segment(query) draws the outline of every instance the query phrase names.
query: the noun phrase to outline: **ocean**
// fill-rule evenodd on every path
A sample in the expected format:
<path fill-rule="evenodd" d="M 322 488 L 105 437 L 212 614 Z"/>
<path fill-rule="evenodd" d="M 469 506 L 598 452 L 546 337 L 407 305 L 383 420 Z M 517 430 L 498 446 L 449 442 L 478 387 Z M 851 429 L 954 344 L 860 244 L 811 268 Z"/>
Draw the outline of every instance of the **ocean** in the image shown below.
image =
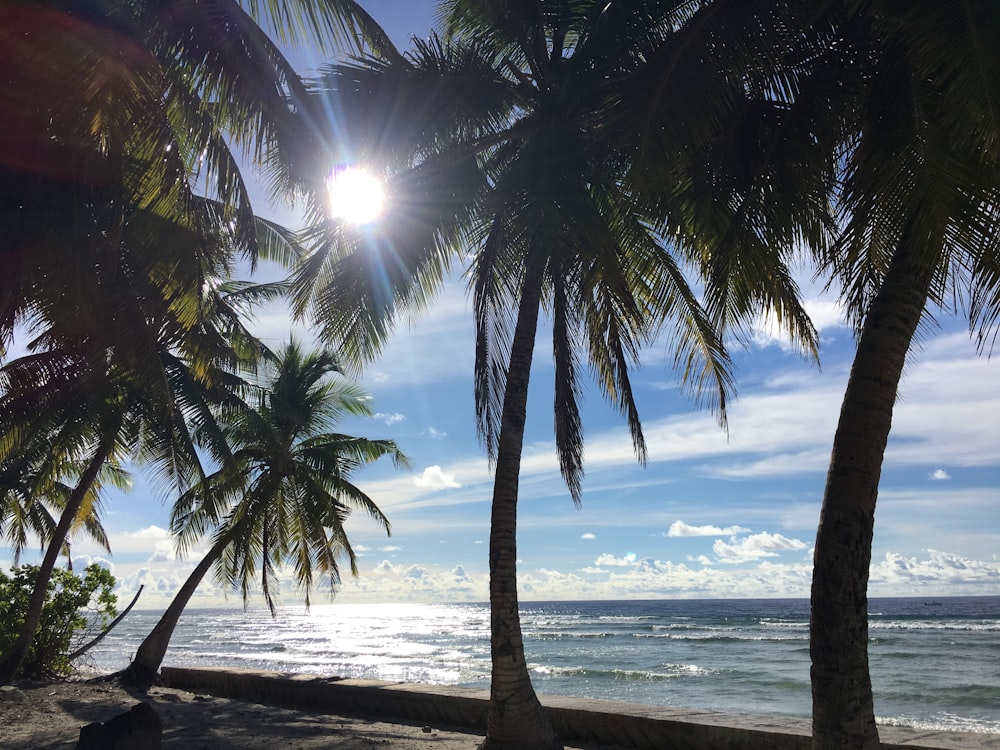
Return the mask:
<path fill-rule="evenodd" d="M 522 625 L 528 662 L 536 692 L 735 712 L 809 716 L 810 708 L 807 600 L 761 600 L 691 600 L 522 603 Z M 273 620 L 268 610 L 193 609 L 185 613 L 175 633 L 165 665 L 193 667 L 224 666 L 347 677 L 479 687 L 489 687 L 489 610 L 487 604 L 335 604 L 281 609 Z M 1000 596 L 933 599 L 891 598 L 870 599 L 870 664 L 879 724 L 919 728 L 1000 733 Z M 123 668 L 158 618 L 158 612 L 132 612 L 89 656 L 86 669 L 107 672 Z"/>

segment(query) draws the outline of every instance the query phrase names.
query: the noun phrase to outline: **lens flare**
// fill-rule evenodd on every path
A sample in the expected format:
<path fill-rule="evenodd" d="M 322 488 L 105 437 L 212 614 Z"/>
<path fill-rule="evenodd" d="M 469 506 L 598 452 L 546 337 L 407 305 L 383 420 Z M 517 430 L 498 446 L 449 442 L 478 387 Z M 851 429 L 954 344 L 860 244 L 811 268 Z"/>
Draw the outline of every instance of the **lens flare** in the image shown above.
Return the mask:
<path fill-rule="evenodd" d="M 385 197 L 381 182 L 367 171 L 352 166 L 335 170 L 328 182 L 330 203 L 334 216 L 354 224 L 363 224 L 371 222 L 381 214 L 384 205 Z"/>

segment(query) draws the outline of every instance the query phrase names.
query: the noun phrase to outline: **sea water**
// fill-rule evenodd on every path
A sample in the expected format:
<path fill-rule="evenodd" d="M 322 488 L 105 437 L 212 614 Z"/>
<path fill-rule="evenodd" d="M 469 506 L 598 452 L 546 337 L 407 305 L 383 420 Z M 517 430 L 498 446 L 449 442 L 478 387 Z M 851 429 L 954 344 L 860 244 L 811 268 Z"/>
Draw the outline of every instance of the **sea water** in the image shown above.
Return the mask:
<path fill-rule="evenodd" d="M 808 601 L 770 599 L 558 602 L 522 604 L 522 628 L 532 681 L 537 692 L 734 712 L 808 716 L 810 712 Z M 267 610 L 194 609 L 183 614 L 164 664 L 193 667 L 224 666 L 347 677 L 479 687 L 489 687 L 489 609 L 487 604 L 336 604 L 281 609 L 273 619 Z M 1000 596 L 932 599 L 870 599 L 869 648 L 876 712 L 880 724 L 961 731 L 1000 732 Z M 105 672 L 123 668 L 158 618 L 157 612 L 132 612 L 91 654 L 89 669 Z"/>

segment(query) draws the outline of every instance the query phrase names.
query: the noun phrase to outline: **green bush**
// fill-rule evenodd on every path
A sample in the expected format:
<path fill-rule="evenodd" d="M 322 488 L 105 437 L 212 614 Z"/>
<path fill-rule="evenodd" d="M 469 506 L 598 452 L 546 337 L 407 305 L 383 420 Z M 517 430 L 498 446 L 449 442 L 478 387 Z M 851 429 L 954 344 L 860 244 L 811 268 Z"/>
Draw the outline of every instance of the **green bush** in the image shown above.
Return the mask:
<path fill-rule="evenodd" d="M 110 572 L 96 564 L 91 564 L 83 572 L 82 578 L 65 569 L 55 569 L 50 580 L 38 630 L 18 676 L 36 679 L 46 679 L 67 676 L 73 672 L 68 656 L 88 632 L 103 627 L 115 617 L 117 598 L 112 592 L 116 580 Z M 17 640 L 38 571 L 38 566 L 26 565 L 12 568 L 10 577 L 0 570 L 0 653 L 7 651 Z"/>

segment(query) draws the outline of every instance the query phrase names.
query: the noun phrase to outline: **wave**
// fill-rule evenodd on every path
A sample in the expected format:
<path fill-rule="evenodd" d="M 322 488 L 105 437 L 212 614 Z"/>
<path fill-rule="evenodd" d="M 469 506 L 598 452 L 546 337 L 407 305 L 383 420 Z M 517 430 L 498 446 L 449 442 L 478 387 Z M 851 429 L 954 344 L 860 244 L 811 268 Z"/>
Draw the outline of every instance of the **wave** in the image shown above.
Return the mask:
<path fill-rule="evenodd" d="M 670 633 L 650 634 L 634 633 L 631 637 L 643 639 L 654 639 L 680 641 L 691 641 L 725 643 L 764 642 L 808 642 L 808 633 L 800 636 L 750 633 L 733 633 L 725 635 L 713 633 L 674 634 Z"/>
<path fill-rule="evenodd" d="M 988 734 L 1000 733 L 1000 720 L 994 720 L 965 717 L 943 711 L 932 718 L 903 715 L 892 717 L 876 717 L 876 723 L 881 726 L 910 728 L 925 731 L 939 731 L 981 733 Z"/>
<path fill-rule="evenodd" d="M 694 664 L 666 664 L 661 667 L 664 671 L 616 669 L 610 669 L 604 670 L 585 667 L 562 667 L 534 664 L 529 666 L 533 673 L 547 677 L 573 677 L 600 680 L 648 682 L 675 680 L 682 677 L 714 675 L 714 670 Z"/>
<path fill-rule="evenodd" d="M 964 621 L 958 620 L 944 621 L 922 620 L 874 620 L 869 622 L 869 630 L 918 631 L 941 631 L 972 632 L 1000 632 L 1000 621 L 993 620 L 979 621 Z"/>

